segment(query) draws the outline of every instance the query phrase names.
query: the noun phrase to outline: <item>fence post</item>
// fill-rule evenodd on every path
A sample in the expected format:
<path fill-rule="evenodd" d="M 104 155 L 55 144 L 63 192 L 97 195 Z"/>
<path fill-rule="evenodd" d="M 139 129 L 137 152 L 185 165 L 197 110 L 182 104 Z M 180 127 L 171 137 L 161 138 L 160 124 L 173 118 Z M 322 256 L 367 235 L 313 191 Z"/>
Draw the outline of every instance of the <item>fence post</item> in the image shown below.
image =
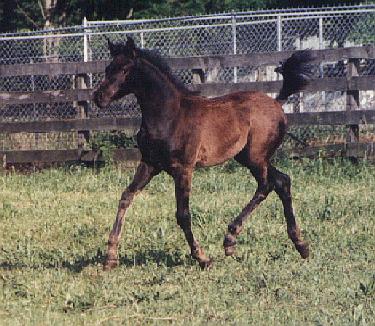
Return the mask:
<path fill-rule="evenodd" d="M 237 42 L 236 37 L 237 39 L 236 28 L 236 19 L 234 11 L 232 11 L 232 30 L 233 48 L 233 54 L 236 55 L 237 53 Z M 234 67 L 234 83 L 237 83 L 237 67 Z"/>
<path fill-rule="evenodd" d="M 88 60 L 88 37 L 86 28 L 87 26 L 87 19 L 85 16 L 83 19 L 83 28 L 84 26 L 83 33 L 83 54 L 84 62 L 87 62 Z"/>
<path fill-rule="evenodd" d="M 7 156 L 5 153 L 1 155 L 0 174 L 3 171 L 5 171 L 7 167 Z"/>
<path fill-rule="evenodd" d="M 281 15 L 277 15 L 277 51 L 282 51 L 282 20 Z"/>
<path fill-rule="evenodd" d="M 77 89 L 86 89 L 90 87 L 90 76 L 87 74 L 75 75 L 74 87 Z M 84 130 L 78 130 L 77 133 L 77 138 L 78 151 L 82 151 L 86 143 L 88 143 L 90 139 L 90 131 Z M 88 117 L 89 103 L 86 101 L 81 101 L 76 103 L 78 114 L 78 118 L 84 119 Z M 88 39 L 87 30 L 84 28 L 83 41 L 83 61 L 88 63 L 89 59 L 89 54 Z M 87 20 L 84 16 L 83 23 L 83 27 L 86 27 L 87 27 Z"/>
<path fill-rule="evenodd" d="M 33 75 L 30 76 L 31 82 L 31 91 L 34 92 L 35 90 L 35 76 Z M 35 141 L 36 148 L 37 146 L 38 148 L 39 140 L 40 133 L 34 133 Z M 34 102 L 32 106 L 33 108 L 33 117 L 35 120 L 37 116 L 36 105 Z M 32 58 L 30 58 L 30 64 L 32 65 L 34 63 L 34 59 Z"/>
<path fill-rule="evenodd" d="M 347 90 L 346 95 L 346 111 L 348 112 L 353 111 L 358 109 L 360 105 L 359 98 L 359 90 Z M 346 143 L 359 143 L 359 127 L 358 123 L 353 125 L 347 125 L 348 129 L 346 137 Z M 358 76 L 358 63 L 359 65 L 358 59 L 349 59 L 347 67 L 347 80 L 349 85 L 352 77 Z M 350 156 L 355 159 L 357 158 L 357 152 L 351 153 L 346 153 Z"/>
<path fill-rule="evenodd" d="M 323 17 L 319 17 L 319 48 L 320 50 L 324 49 L 324 45 L 323 30 Z M 323 65 L 322 62 L 319 66 L 319 77 L 322 78 L 324 77 L 324 72 Z M 326 105 L 326 92 L 324 91 L 321 92 L 323 106 L 325 107 Z"/>
<path fill-rule="evenodd" d="M 194 84 L 198 84 L 205 83 L 205 79 L 204 72 L 202 69 L 192 69 L 192 83 Z"/>
<path fill-rule="evenodd" d="M 206 77 L 204 81 L 209 83 L 212 82 L 217 82 L 218 80 L 219 70 L 222 68 L 219 60 L 215 60 L 211 58 L 209 58 L 208 61 L 206 68 Z"/>
<path fill-rule="evenodd" d="M 142 49 L 144 49 L 144 42 L 145 44 L 144 39 L 144 32 L 141 32 L 140 34 L 141 48 Z"/>
<path fill-rule="evenodd" d="M 276 24 L 277 38 L 277 51 L 281 51 L 283 50 L 282 41 L 282 15 L 280 14 L 278 15 L 277 16 Z M 295 96 L 292 103 L 291 104 L 293 112 L 294 113 L 299 113 L 301 110 L 301 93 L 298 93 L 293 96 Z"/>

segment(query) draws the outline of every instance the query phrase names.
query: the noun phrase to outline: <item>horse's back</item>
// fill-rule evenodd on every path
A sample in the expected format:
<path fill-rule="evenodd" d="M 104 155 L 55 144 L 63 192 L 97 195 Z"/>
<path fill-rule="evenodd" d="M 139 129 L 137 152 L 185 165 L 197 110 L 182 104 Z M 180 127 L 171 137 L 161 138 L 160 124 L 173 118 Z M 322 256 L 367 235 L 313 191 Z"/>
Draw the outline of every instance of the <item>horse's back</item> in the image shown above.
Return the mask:
<path fill-rule="evenodd" d="M 229 94 L 214 98 L 198 98 L 189 110 L 188 116 L 192 109 L 197 112 L 192 114 L 193 119 L 200 120 L 198 124 L 203 125 L 207 129 L 213 129 L 217 130 L 223 135 L 222 131 L 226 130 L 226 133 L 238 129 L 242 132 L 250 131 L 262 133 L 267 133 L 267 130 L 274 130 L 281 124 L 286 124 L 286 117 L 280 103 L 266 94 L 261 92 L 251 91 L 243 91 Z"/>
<path fill-rule="evenodd" d="M 192 128 L 199 125 L 200 141 L 200 152 L 198 156 L 198 164 L 204 166 L 218 164 L 234 156 L 246 147 L 253 147 L 257 151 L 276 147 L 281 143 L 286 125 L 285 115 L 280 104 L 272 98 L 261 92 L 237 92 L 226 95 L 210 99 L 201 97 L 196 97 L 188 102 L 186 116 L 189 116 Z"/>
<path fill-rule="evenodd" d="M 182 105 L 188 107 L 189 110 L 193 109 L 210 112 L 214 115 L 219 115 L 238 114 L 242 111 L 246 111 L 251 114 L 256 115 L 261 114 L 268 117 L 273 116 L 278 117 L 283 116 L 283 112 L 281 104 L 263 92 L 255 91 L 240 91 L 212 98 L 208 98 L 200 96 L 193 96 L 182 99 Z"/>

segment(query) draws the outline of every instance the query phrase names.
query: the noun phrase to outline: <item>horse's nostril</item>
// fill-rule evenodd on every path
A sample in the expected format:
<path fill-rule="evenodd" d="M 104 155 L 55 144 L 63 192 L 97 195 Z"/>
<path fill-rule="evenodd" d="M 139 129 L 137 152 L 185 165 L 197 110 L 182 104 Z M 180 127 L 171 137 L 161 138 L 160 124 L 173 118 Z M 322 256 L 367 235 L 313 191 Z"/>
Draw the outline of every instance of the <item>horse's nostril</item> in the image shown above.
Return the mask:
<path fill-rule="evenodd" d="M 98 101 L 100 101 L 102 97 L 102 92 L 100 91 L 95 91 L 94 94 L 94 100 L 96 103 L 97 105 Z"/>
<path fill-rule="evenodd" d="M 95 91 L 93 95 L 94 104 L 100 108 L 106 107 L 104 106 L 107 105 L 103 102 L 105 102 L 104 97 L 104 93 L 102 91 L 98 90 L 99 91 Z"/>

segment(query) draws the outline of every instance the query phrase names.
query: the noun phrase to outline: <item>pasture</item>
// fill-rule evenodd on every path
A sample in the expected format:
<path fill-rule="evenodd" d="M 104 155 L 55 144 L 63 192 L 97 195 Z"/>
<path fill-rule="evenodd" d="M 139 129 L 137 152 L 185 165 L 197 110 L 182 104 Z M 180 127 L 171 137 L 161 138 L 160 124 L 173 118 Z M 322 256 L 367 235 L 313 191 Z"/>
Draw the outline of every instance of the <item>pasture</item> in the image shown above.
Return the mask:
<path fill-rule="evenodd" d="M 183 235 L 175 220 L 174 186 L 171 178 L 164 174 L 157 176 L 136 199 L 128 211 L 120 246 L 120 267 L 110 272 L 102 272 L 102 262 L 121 191 L 130 181 L 134 171 L 107 166 L 98 173 L 90 169 L 75 166 L 63 169 L 52 169 L 26 175 L 13 173 L 0 175 L 0 325 L 36 324 L 40 325 L 183 324 L 244 324 L 369 325 L 375 323 L 374 297 L 375 293 L 375 166 L 364 163 L 357 165 L 339 161 L 331 162 L 317 160 L 298 162 L 285 161 L 276 165 L 291 176 L 295 210 L 305 238 L 310 242 L 311 258 L 303 261 L 287 236 L 281 202 L 274 193 L 255 211 L 239 237 L 236 255 L 225 258 L 222 244 L 227 225 L 241 210 L 255 191 L 256 183 L 247 170 L 231 162 L 225 166 L 199 170 L 194 174 L 191 207 L 193 218 L 193 230 L 208 254 L 215 259 L 213 267 L 210 271 L 201 271 L 197 263 L 190 258 L 189 250 Z"/>

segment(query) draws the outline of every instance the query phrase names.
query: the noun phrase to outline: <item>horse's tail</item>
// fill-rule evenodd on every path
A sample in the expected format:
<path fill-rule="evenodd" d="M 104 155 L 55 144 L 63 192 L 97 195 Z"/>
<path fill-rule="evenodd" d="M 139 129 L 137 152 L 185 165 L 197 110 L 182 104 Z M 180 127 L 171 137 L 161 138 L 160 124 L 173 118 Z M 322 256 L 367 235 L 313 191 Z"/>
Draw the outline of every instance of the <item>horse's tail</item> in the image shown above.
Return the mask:
<path fill-rule="evenodd" d="M 283 62 L 281 62 L 281 65 L 275 69 L 275 72 L 280 73 L 283 77 L 283 83 L 282 88 L 276 99 L 276 100 L 282 104 L 284 104 L 289 96 L 302 90 L 308 83 L 312 75 L 312 68 L 309 62 L 315 60 L 315 58 L 310 50 L 303 50 L 301 51 L 296 51 L 293 55 Z"/>

